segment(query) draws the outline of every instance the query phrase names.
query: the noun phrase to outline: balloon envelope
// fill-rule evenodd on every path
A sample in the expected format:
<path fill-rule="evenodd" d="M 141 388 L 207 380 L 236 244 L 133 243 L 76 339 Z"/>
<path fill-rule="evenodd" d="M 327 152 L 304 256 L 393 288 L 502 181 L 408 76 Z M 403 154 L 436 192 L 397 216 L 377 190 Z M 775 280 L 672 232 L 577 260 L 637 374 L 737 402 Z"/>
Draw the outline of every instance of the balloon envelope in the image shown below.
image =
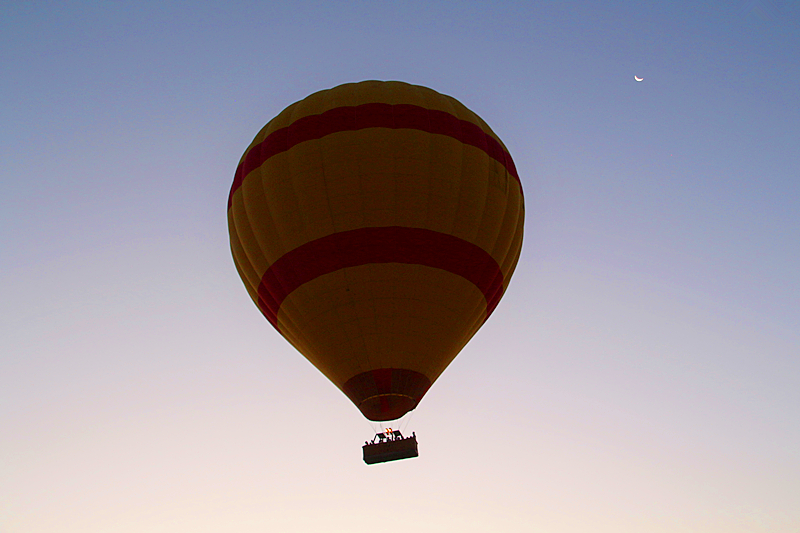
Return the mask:
<path fill-rule="evenodd" d="M 365 81 L 320 91 L 286 108 L 258 133 L 237 167 L 228 202 L 228 221 L 233 259 L 250 296 L 270 323 L 303 355 L 349 397 L 369 420 L 394 420 L 417 406 L 421 398 L 493 311 L 505 291 L 520 254 L 523 236 L 524 204 L 520 181 L 508 151 L 484 121 L 456 100 L 423 87 L 397 82 Z"/>

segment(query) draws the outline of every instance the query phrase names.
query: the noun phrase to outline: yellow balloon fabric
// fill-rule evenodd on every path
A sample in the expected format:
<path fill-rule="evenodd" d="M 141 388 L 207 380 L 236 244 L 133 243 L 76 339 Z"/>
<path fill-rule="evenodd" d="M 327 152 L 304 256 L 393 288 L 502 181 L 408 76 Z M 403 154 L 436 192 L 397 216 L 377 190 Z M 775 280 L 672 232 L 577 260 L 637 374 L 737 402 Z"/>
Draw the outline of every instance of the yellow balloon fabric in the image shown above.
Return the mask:
<path fill-rule="evenodd" d="M 424 87 L 398 82 L 365 81 L 318 92 L 286 108 L 260 131 L 243 156 L 236 172 L 228 203 L 228 221 L 233 259 L 249 294 L 264 315 L 285 338 L 354 402 L 368 420 L 394 420 L 417 406 L 423 395 L 490 315 L 504 293 L 519 258 L 523 238 L 524 202 L 520 181 L 508 151 L 484 121 L 453 98 Z"/>

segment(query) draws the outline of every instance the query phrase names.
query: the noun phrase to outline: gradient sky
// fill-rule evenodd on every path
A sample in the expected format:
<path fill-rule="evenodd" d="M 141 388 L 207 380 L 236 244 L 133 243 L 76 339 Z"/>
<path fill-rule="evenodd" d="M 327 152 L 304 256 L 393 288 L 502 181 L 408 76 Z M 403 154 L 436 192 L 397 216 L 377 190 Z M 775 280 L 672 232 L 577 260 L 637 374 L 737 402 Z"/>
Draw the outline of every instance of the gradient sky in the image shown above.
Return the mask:
<path fill-rule="evenodd" d="M 0 8 L 0 529 L 5 533 L 347 532 L 380 530 L 559 533 L 798 532 L 800 520 L 800 3 L 772 0 L 701 2 L 513 2 L 375 1 L 334 2 L 4 2 Z M 375 429 L 344 396 L 272 329 L 250 300 L 234 268 L 228 245 L 226 200 L 237 161 L 259 129 L 283 108 L 317 90 L 364 79 L 399 79 L 454 96 L 487 121 L 513 155 L 525 190 L 527 217 L 522 257 L 508 292 L 489 321 L 437 382 L 402 428 L 419 436 L 420 458 L 372 466 L 362 463 L 360 446 Z"/>

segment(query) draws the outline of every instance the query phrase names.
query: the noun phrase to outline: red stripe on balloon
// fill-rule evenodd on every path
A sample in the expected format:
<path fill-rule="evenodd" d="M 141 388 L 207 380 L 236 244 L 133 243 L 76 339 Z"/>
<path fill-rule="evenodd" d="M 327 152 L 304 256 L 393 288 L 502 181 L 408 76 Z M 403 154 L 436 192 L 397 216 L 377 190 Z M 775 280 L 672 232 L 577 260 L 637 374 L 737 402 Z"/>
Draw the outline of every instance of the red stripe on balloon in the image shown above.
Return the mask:
<path fill-rule="evenodd" d="M 298 287 L 321 276 L 344 268 L 379 263 L 392 263 L 415 264 L 438 268 L 460 276 L 473 283 L 484 295 L 486 302 L 486 319 L 492 313 L 503 293 L 503 275 L 497 262 L 481 248 L 460 238 L 426 229 L 401 227 L 370 227 L 335 233 L 304 244 L 285 254 L 269 267 L 262 278 L 258 290 L 258 305 L 265 317 L 278 329 L 277 316 L 282 302 Z"/>
<path fill-rule="evenodd" d="M 471 122 L 460 119 L 446 112 L 408 104 L 369 103 L 356 106 L 348 106 L 335 108 L 320 114 L 303 117 L 286 127 L 276 130 L 259 143 L 252 147 L 236 170 L 228 201 L 228 208 L 230 208 L 233 195 L 242 184 L 245 177 L 253 170 L 259 167 L 272 156 L 285 151 L 302 142 L 321 138 L 332 133 L 375 127 L 395 129 L 414 129 L 430 133 L 446 135 L 480 149 L 503 165 L 519 184 L 519 177 L 511 156 L 496 139 Z"/>

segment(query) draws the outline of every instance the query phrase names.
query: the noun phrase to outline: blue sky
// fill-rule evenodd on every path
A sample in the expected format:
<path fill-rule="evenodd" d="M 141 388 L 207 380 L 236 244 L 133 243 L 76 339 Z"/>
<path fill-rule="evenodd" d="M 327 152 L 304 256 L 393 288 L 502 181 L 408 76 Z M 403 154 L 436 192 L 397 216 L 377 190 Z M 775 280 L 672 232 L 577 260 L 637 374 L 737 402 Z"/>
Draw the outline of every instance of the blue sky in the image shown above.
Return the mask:
<path fill-rule="evenodd" d="M 363 531 L 388 522 L 420 531 L 652 532 L 795 531 L 800 527 L 800 189 L 799 8 L 792 2 L 756 0 L 748 2 L 231 2 L 16 2 L 0 7 L 0 349 L 0 530 L 12 532 L 247 531 Z M 404 423 L 420 440 L 420 458 L 369 467 L 360 460 L 360 445 L 374 431 L 350 402 L 274 331 L 250 302 L 229 256 L 225 205 L 237 160 L 259 129 L 283 108 L 315 91 L 362 79 L 400 79 L 454 96 L 486 120 L 510 150 L 524 185 L 527 217 L 522 258 L 509 290 L 494 314 Z"/>

